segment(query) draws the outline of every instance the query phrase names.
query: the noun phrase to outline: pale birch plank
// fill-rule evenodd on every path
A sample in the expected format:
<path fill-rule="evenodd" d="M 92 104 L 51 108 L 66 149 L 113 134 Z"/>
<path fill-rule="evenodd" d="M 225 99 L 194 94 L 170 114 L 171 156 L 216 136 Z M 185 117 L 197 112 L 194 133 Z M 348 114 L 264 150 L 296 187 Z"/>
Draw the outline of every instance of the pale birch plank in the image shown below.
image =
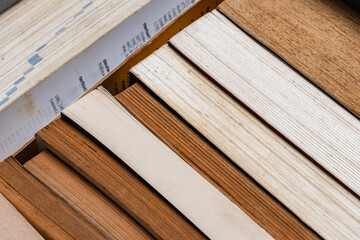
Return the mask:
<path fill-rule="evenodd" d="M 204 178 L 140 123 L 128 112 L 109 94 L 102 90 L 95 90 L 90 93 L 65 110 L 64 114 L 97 139 L 142 177 L 211 239 L 273 239 L 269 234 Z"/>

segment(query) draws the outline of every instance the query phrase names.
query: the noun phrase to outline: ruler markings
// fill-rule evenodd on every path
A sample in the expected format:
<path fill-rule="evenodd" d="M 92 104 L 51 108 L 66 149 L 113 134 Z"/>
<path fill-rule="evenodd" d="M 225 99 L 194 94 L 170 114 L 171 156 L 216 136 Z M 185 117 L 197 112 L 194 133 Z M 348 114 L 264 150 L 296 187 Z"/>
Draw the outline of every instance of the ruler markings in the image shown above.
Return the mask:
<path fill-rule="evenodd" d="M 19 80 L 15 81 L 13 85 L 17 85 L 24 80 L 25 80 L 24 76 L 33 70 L 35 65 L 43 59 L 38 53 L 41 50 L 47 46 L 47 43 L 44 44 L 36 50 L 36 52 L 33 56 L 28 59 L 28 63 L 32 65 L 28 70 L 24 72 L 22 77 Z M 75 15 L 72 19 L 65 24 L 65 26 L 60 29 L 56 32 L 55 31 L 55 36 L 59 35 L 59 34 L 65 30 L 66 30 L 66 26 L 68 25 L 75 20 L 77 16 L 84 12 L 85 6 L 89 6 L 94 2 L 91 0 L 88 3 L 83 6 L 81 11 Z M 0 102 L 0 106 L 9 100 L 9 96 L 11 95 L 5 94 L 7 96 L 4 96 L 4 100 Z M 7 92 L 14 89 L 14 87 L 10 87 L 11 89 Z M 16 91 L 17 88 L 15 88 L 15 91 Z M 13 92 L 10 93 L 13 93 L 14 91 Z"/>
<path fill-rule="evenodd" d="M 41 82 L 2 111 L 0 113 L 0 162 L 25 144 L 34 134 L 57 116 L 64 108 L 68 106 L 79 97 L 87 90 L 99 82 L 103 76 L 112 70 L 120 64 L 132 53 L 152 37 L 163 27 L 197 0 L 154 0 L 132 16 L 62 67 L 48 78 Z M 25 75 L 15 82 L 15 86 L 25 79 Z M 91 1 L 82 7 L 84 9 L 91 5 Z M 48 45 L 44 44 L 37 51 L 42 49 Z M 5 103 L 0 102 L 0 106 Z"/>
<path fill-rule="evenodd" d="M 40 51 L 48 45 L 46 43 L 44 44 L 35 51 L 38 52 Z"/>

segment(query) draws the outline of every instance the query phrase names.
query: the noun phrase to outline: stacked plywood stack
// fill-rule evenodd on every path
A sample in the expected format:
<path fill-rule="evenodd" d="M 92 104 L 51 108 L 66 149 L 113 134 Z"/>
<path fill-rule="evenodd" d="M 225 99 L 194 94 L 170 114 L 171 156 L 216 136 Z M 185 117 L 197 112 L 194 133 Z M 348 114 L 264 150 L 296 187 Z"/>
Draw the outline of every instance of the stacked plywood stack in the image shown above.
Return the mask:
<path fill-rule="evenodd" d="M 0 164 L 0 191 L 31 224 L 45 237 L 103 238 L 118 239 L 314 239 L 360 239 L 360 123 L 359 119 L 360 39 L 360 15 L 339 1 L 275 1 L 225 0 L 217 9 L 199 19 L 170 39 L 168 44 L 161 47 L 130 70 L 132 86 L 114 97 L 103 86 L 95 89 L 64 110 L 62 116 L 45 127 L 36 134 L 37 153 L 27 155 L 22 165 L 12 156 Z M 27 153 L 26 148 L 21 154 L 22 161 Z"/>

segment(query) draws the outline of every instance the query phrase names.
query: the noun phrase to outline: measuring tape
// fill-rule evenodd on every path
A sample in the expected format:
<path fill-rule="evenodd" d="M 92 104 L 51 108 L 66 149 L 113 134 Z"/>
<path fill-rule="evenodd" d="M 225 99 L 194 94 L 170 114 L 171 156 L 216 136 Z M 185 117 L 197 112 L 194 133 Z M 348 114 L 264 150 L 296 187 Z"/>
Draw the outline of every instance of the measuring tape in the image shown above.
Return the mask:
<path fill-rule="evenodd" d="M 147 41 L 179 14 L 198 0 L 154 0 L 146 6 L 103 37 L 98 40 L 91 46 L 22 96 L 2 111 L 0 113 L 0 162 L 11 155 L 28 141 L 38 131 L 60 114 L 61 111 L 73 102 L 89 89 L 99 82 L 104 76 L 115 68 L 137 49 Z"/>

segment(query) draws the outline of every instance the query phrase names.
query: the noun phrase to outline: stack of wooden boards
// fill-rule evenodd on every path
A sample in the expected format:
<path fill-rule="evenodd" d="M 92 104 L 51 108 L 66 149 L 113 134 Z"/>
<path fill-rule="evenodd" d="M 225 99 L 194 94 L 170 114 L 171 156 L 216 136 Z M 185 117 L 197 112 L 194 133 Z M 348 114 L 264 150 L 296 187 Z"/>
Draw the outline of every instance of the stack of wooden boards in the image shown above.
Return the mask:
<path fill-rule="evenodd" d="M 46 149 L 29 161 L 23 167 L 11 157 L 0 164 L 0 176 L 3 183 L 0 190 L 44 237 L 59 239 L 65 238 L 86 239 L 106 239 L 171 239 L 204 239 L 203 235 L 165 200 L 159 196 L 156 192 L 123 164 L 114 159 L 93 141 L 68 123 L 60 119 L 49 125 L 37 134 L 38 143 Z"/>
<path fill-rule="evenodd" d="M 91 92 L 64 110 L 62 118 L 53 122 L 37 133 L 36 139 L 41 152 L 21 166 L 13 157 L 0 164 L 0 191 L 35 228 L 45 237 L 67 236 L 77 238 L 141 239 L 145 238 L 172 239 L 360 239 L 360 120 L 308 80 L 313 81 L 356 114 L 359 106 L 359 97 L 356 90 L 359 77 L 360 47 L 356 42 L 360 37 L 358 15 L 338 2 L 302 1 L 297 3 L 272 1 L 265 3 L 243 0 L 226 0 L 219 8 L 203 17 L 186 28 L 131 70 L 133 80 L 138 81 L 125 91 L 114 97 L 101 87 Z M 268 50 L 266 46 L 292 65 L 295 70 Z M 267 46 L 261 45 L 240 28 L 246 30 Z M 321 32 L 310 22 L 314 20 L 319 21 Z M 299 15 L 299 9 L 306 13 L 306 17 Z M 262 18 L 258 25 L 251 20 Z M 323 17 L 316 20 L 320 11 Z"/>
<path fill-rule="evenodd" d="M 115 239 L 153 238 L 162 239 L 196 239 L 206 238 L 198 229 L 186 220 L 186 217 L 209 237 L 217 239 L 225 237 L 271 238 L 261 227 L 279 239 L 291 236 L 298 238 L 317 238 L 315 234 L 262 189 L 245 174 L 226 159 L 138 85 L 136 84 L 116 97 L 122 106 L 103 90 L 96 90 L 80 101 L 85 103 L 91 99 L 102 105 L 101 109 L 122 112 L 121 136 L 119 144 L 124 148 L 133 151 L 123 151 L 126 155 L 120 157 L 128 166 L 124 165 L 119 159 L 113 157 L 87 136 L 67 121 L 60 119 L 53 122 L 39 132 L 36 137 L 42 152 L 24 164 L 25 169 L 11 157 L 0 164 L 0 176 L 5 183 L 0 190 L 43 235 L 56 238 L 66 233 L 59 232 L 58 227 L 71 236 L 79 238 L 79 234 L 92 233 L 88 229 L 99 229 L 105 236 Z M 135 168 L 137 163 L 142 177 L 157 189 L 153 189 L 127 167 Z M 77 211 L 66 212 L 64 201 Z M 160 197 L 159 193 L 172 203 L 183 215 L 175 210 L 169 203 Z M 34 209 L 39 209 L 44 217 L 43 221 L 36 215 Z M 54 213 L 49 211 L 59 204 L 64 206 Z M 75 226 L 78 232 L 70 232 L 68 224 Z M 30 207 L 25 208 L 20 205 L 25 199 Z M 145 125 L 138 123 L 129 112 Z M 144 174 L 144 169 L 151 171 L 149 175 Z M 78 213 L 84 217 L 80 223 Z M 40 181 L 52 190 L 50 192 Z M 156 133 L 159 140 L 151 132 Z M 138 162 L 131 162 L 132 158 Z"/>

